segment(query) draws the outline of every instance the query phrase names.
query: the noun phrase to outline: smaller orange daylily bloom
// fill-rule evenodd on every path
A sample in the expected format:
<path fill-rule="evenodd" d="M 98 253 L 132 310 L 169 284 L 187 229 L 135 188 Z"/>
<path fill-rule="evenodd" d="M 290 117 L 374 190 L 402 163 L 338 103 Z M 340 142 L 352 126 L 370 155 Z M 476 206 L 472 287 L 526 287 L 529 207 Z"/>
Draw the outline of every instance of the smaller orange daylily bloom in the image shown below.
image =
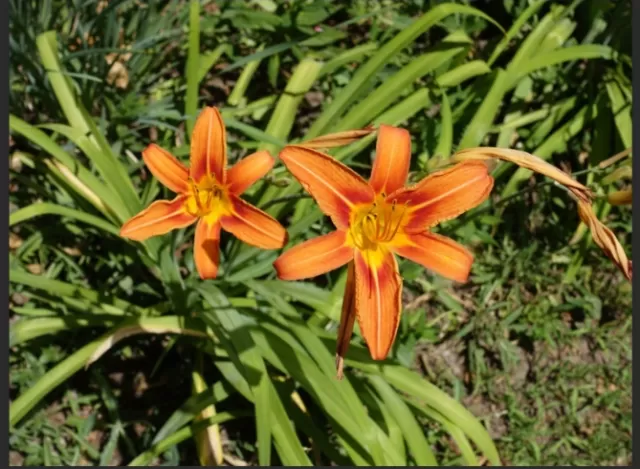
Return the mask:
<path fill-rule="evenodd" d="M 382 360 L 386 358 L 395 339 L 400 320 L 402 283 L 395 255 L 400 255 L 444 276 L 459 282 L 466 282 L 474 258 L 467 249 L 450 239 L 428 231 L 440 222 L 453 218 L 485 201 L 493 188 L 493 181 L 484 162 L 468 161 L 430 175 L 411 187 L 405 187 L 410 165 L 411 143 L 409 133 L 403 129 L 381 125 L 377 141 L 376 154 L 369 182 L 327 154 L 302 146 L 287 146 L 280 153 L 280 159 L 316 201 L 323 212 L 330 217 L 337 229 L 330 233 L 304 242 L 283 253 L 274 263 L 279 279 L 298 280 L 316 276 L 350 263 L 350 267 L 338 341 L 339 356 L 349 338 L 341 335 L 350 335 L 355 315 L 373 360 Z"/>
<path fill-rule="evenodd" d="M 178 194 L 173 200 L 159 200 L 127 221 L 121 228 L 120 235 L 133 240 L 141 241 L 150 237 L 164 234 L 174 229 L 183 228 L 197 222 L 195 234 L 194 258 L 201 279 L 211 279 L 216 277 L 218 271 L 220 230 L 228 231 L 247 244 L 265 249 L 278 249 L 286 245 L 287 233 L 278 221 L 239 197 L 244 191 L 261 178 L 273 167 L 275 160 L 267 151 L 257 152 L 241 160 L 227 172 L 227 160 L 225 128 L 219 111 L 213 107 L 207 107 L 200 113 L 194 126 L 191 143 L 190 168 L 186 167 L 167 151 L 154 144 L 149 145 L 142 153 L 144 162 L 154 176 L 169 189 Z"/>

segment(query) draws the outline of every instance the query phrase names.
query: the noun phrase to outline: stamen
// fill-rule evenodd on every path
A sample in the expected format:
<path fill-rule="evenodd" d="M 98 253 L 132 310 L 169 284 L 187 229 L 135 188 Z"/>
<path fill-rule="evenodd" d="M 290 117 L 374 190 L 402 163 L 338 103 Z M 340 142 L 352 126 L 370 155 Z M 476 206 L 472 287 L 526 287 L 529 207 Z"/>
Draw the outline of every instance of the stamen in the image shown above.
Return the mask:
<path fill-rule="evenodd" d="M 406 206 L 398 218 L 398 220 L 394 230 L 389 239 L 393 239 L 397 233 L 401 225 L 403 218 L 403 216 L 406 210 Z"/>
<path fill-rule="evenodd" d="M 366 250 L 375 249 L 378 243 L 385 243 L 391 241 L 398 232 L 402 224 L 407 207 L 406 202 L 398 211 L 399 205 L 396 199 L 389 202 L 383 202 L 379 204 L 376 200 L 366 209 L 357 216 L 352 227 L 353 238 L 354 242 L 359 249 Z"/>

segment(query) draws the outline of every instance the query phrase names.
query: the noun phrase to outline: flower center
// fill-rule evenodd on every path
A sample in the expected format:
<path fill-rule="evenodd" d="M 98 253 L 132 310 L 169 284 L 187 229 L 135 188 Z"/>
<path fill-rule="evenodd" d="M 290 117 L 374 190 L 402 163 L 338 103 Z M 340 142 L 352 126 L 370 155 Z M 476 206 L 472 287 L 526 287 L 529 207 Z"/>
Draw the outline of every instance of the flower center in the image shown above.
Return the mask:
<path fill-rule="evenodd" d="M 371 249 L 375 250 L 378 244 L 391 242 L 402 225 L 406 211 L 406 205 L 397 205 L 395 200 L 390 203 L 385 200 L 385 193 L 376 197 L 372 204 L 363 207 L 354 214 L 350 228 L 351 236 L 356 247 L 361 250 Z"/>
<path fill-rule="evenodd" d="M 206 175 L 198 184 L 193 179 L 189 179 L 190 191 L 186 204 L 186 209 L 189 214 L 198 217 L 204 217 L 212 214 L 218 217 L 229 212 L 229 201 L 225 187 L 217 183 L 215 179 Z"/>

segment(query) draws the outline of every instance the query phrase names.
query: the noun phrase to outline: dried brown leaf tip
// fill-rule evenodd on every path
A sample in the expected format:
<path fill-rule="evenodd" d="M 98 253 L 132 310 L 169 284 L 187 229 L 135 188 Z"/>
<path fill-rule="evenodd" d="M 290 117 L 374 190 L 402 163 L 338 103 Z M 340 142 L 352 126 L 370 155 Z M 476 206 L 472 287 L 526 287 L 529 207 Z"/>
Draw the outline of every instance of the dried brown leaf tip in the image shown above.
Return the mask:
<path fill-rule="evenodd" d="M 456 161 L 471 159 L 487 160 L 488 159 L 498 159 L 513 163 L 519 166 L 549 177 L 566 187 L 580 200 L 588 203 L 592 197 L 592 193 L 588 188 L 572 178 L 570 175 L 540 158 L 532 154 L 518 150 L 489 147 L 478 147 L 463 150 L 455 154 L 452 159 Z"/>
<path fill-rule="evenodd" d="M 307 148 L 318 149 L 328 149 L 347 145 L 355 142 L 377 131 L 377 129 L 372 126 L 371 126 L 357 130 L 352 130 L 334 133 L 318 137 L 302 143 L 299 145 Z"/>
<path fill-rule="evenodd" d="M 567 173 L 536 156 L 522 151 L 491 147 L 479 147 L 462 150 L 452 157 L 453 162 L 470 159 L 484 160 L 497 159 L 510 162 L 551 178 L 566 187 L 578 204 L 578 212 L 581 219 L 589 228 L 595 242 L 613 262 L 617 265 L 628 280 L 632 279 L 632 264 L 614 233 L 597 218 L 591 203 L 593 195 L 590 189 L 575 180 Z M 630 204 L 632 191 L 630 189 L 611 193 L 608 198 L 609 202 L 617 205 Z M 602 163 L 599 167 L 605 167 L 618 161 L 628 155 L 632 149 L 628 149 Z"/>
<path fill-rule="evenodd" d="M 632 280 L 632 263 L 627 257 L 626 253 L 613 232 L 600 221 L 593 210 L 592 205 L 578 200 L 578 212 L 581 219 L 590 229 L 594 241 L 604 252 L 619 268 L 628 280 Z"/>

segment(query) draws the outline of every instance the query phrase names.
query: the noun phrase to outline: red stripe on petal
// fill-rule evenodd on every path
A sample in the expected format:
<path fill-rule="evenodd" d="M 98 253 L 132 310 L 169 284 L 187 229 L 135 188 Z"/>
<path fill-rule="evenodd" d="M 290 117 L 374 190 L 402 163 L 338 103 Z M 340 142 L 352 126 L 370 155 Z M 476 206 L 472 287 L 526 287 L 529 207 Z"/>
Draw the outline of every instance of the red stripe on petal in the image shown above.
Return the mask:
<path fill-rule="evenodd" d="M 365 180 L 349 168 L 326 154 L 307 148 L 295 146 L 287 146 L 280 152 L 280 157 L 288 169 L 317 202 L 321 210 L 330 217 L 337 228 L 346 229 L 349 225 L 351 211 L 357 204 L 371 203 L 374 199 L 375 193 Z"/>
<path fill-rule="evenodd" d="M 369 349 L 371 356 L 374 360 L 382 360 L 386 358 L 394 342 L 398 328 L 401 311 L 401 302 L 402 280 L 399 274 L 396 259 L 392 252 L 378 248 L 376 252 L 356 250 L 354 258 L 355 266 L 356 300 L 356 312 L 360 329 Z"/>
<path fill-rule="evenodd" d="M 409 172 L 411 152 L 411 141 L 409 132 L 404 129 L 385 125 L 381 125 L 379 131 L 376 149 L 376 156 L 373 164 L 371 176 L 369 183 L 376 193 L 382 193 L 389 194 L 403 187 L 406 181 Z"/>
<path fill-rule="evenodd" d="M 192 135 L 191 143 L 190 170 L 191 177 L 198 183 L 207 175 L 213 175 L 218 183 L 224 183 L 226 179 L 226 167 L 227 163 L 226 144 L 226 130 L 221 116 L 218 110 L 213 107 L 207 107 L 201 112 L 196 121 Z"/>
<path fill-rule="evenodd" d="M 493 178 L 489 175 L 487 166 L 483 163 L 478 161 L 466 161 L 448 169 L 430 175 L 412 187 L 400 190 L 386 197 L 389 202 L 395 200 L 398 205 L 404 204 L 408 206 L 407 217 L 408 221 L 404 227 L 407 232 L 421 232 L 441 222 L 454 218 L 484 202 L 488 197 L 493 187 Z"/>

